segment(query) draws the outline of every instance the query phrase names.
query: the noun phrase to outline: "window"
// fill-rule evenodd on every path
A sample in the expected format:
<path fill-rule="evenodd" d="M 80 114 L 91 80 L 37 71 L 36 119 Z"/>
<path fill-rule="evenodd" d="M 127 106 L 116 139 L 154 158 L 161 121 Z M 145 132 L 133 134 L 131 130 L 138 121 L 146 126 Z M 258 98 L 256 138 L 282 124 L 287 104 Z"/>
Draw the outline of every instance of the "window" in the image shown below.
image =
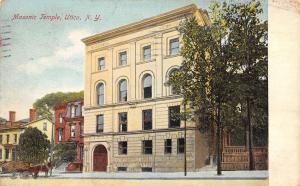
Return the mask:
<path fill-rule="evenodd" d="M 74 117 L 75 115 L 75 106 L 71 106 L 71 117 Z"/>
<path fill-rule="evenodd" d="M 79 117 L 82 115 L 81 108 L 81 104 L 77 104 L 75 107 L 75 114 L 78 118 Z"/>
<path fill-rule="evenodd" d="M 83 136 L 84 132 L 84 127 L 83 123 L 80 123 L 80 136 Z"/>
<path fill-rule="evenodd" d="M 127 113 L 125 112 L 121 112 L 123 113 L 119 113 L 119 131 L 122 132 L 126 132 L 127 130 Z"/>
<path fill-rule="evenodd" d="M 142 172 L 152 172 L 152 167 L 142 167 Z"/>
<path fill-rule="evenodd" d="M 184 138 L 178 138 L 177 141 L 177 153 L 184 153 L 185 149 L 185 142 Z"/>
<path fill-rule="evenodd" d="M 63 121 L 63 114 L 61 113 L 59 113 L 59 123 L 62 123 Z"/>
<path fill-rule="evenodd" d="M 143 130 L 151 130 L 152 128 L 152 109 L 147 109 L 149 110 L 144 110 L 142 111 L 143 115 L 142 117 L 143 119 Z"/>
<path fill-rule="evenodd" d="M 149 45 L 144 47 L 143 48 L 143 57 L 144 61 L 148 61 L 151 60 L 151 46 Z"/>
<path fill-rule="evenodd" d="M 152 98 L 152 76 L 150 74 L 146 74 L 143 79 L 143 97 L 146 98 Z"/>
<path fill-rule="evenodd" d="M 76 124 L 74 123 L 72 124 L 71 125 L 70 132 L 70 136 L 73 137 L 75 137 L 76 133 Z"/>
<path fill-rule="evenodd" d="M 143 142 L 142 140 L 143 154 L 152 154 L 152 140 L 144 140 Z"/>
<path fill-rule="evenodd" d="M 0 161 L 2 158 L 2 149 L 0 147 Z"/>
<path fill-rule="evenodd" d="M 84 146 L 82 145 L 80 145 L 80 160 L 83 160 L 84 154 Z"/>
<path fill-rule="evenodd" d="M 5 148 L 5 159 L 9 159 L 9 149 L 7 148 Z"/>
<path fill-rule="evenodd" d="M 170 107 L 169 108 L 169 127 L 171 128 L 175 128 L 180 127 L 180 106 L 172 106 Z"/>
<path fill-rule="evenodd" d="M 121 155 L 126 155 L 127 153 L 127 141 L 122 141 L 118 143 L 118 154 Z"/>
<path fill-rule="evenodd" d="M 68 105 L 67 108 L 67 117 L 71 117 L 71 112 L 72 108 L 71 105 Z"/>
<path fill-rule="evenodd" d="M 99 58 L 98 61 L 98 70 L 100 70 L 100 71 L 105 69 L 105 58 L 103 57 L 101 58 Z"/>
<path fill-rule="evenodd" d="M 124 102 L 127 101 L 127 80 L 124 79 L 120 81 L 119 84 L 119 100 L 120 102 Z"/>
<path fill-rule="evenodd" d="M 43 124 L 43 131 L 47 131 L 47 123 L 45 121 Z"/>
<path fill-rule="evenodd" d="M 8 145 L 10 140 L 9 139 L 10 136 L 8 135 L 10 134 L 6 135 L 7 136 L 6 138 L 6 142 Z"/>
<path fill-rule="evenodd" d="M 169 74 L 169 80 L 174 74 L 175 76 L 176 72 L 178 72 L 178 69 L 173 69 Z M 170 87 L 170 95 L 176 95 L 177 93 L 173 87 L 171 85 Z"/>
<path fill-rule="evenodd" d="M 119 172 L 126 172 L 127 171 L 127 167 L 118 167 L 117 170 Z"/>
<path fill-rule="evenodd" d="M 170 55 L 175 55 L 179 53 L 179 38 L 173 38 L 175 39 L 171 39 L 170 42 L 170 47 L 169 45 L 170 49 Z"/>
<path fill-rule="evenodd" d="M 97 86 L 97 104 L 100 105 L 104 105 L 104 84 L 103 83 L 99 83 Z"/>
<path fill-rule="evenodd" d="M 58 141 L 61 142 L 63 137 L 63 130 L 64 129 L 60 128 L 58 130 Z"/>
<path fill-rule="evenodd" d="M 104 120 L 104 116 L 102 115 L 98 115 L 97 118 L 97 123 L 96 132 L 98 133 L 103 132 Z"/>
<path fill-rule="evenodd" d="M 16 161 L 16 149 L 14 147 L 12 150 L 12 160 L 15 161 Z"/>
<path fill-rule="evenodd" d="M 2 135 L 0 135 L 0 143 L 1 145 L 3 141 L 2 140 Z"/>
<path fill-rule="evenodd" d="M 75 114 L 76 110 L 74 105 L 72 105 L 70 106 L 71 110 L 71 118 L 75 117 Z"/>
<path fill-rule="evenodd" d="M 74 111 L 75 109 L 74 113 L 74 117 L 76 117 L 78 112 L 78 110 L 79 110 L 77 105 L 74 105 Z"/>
<path fill-rule="evenodd" d="M 119 65 L 122 66 L 127 64 L 127 52 L 125 51 L 120 53 L 119 54 Z"/>
<path fill-rule="evenodd" d="M 17 143 L 17 134 L 14 134 L 14 143 Z"/>
<path fill-rule="evenodd" d="M 164 141 L 165 145 L 165 154 L 171 154 L 172 152 L 172 139 L 165 139 L 165 143 Z"/>

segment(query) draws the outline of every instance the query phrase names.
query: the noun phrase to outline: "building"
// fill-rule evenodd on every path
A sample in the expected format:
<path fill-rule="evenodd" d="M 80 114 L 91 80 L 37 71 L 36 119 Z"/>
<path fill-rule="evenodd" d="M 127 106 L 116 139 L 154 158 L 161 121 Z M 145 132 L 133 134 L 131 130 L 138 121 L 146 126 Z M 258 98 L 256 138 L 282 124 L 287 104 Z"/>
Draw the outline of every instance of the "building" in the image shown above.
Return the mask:
<path fill-rule="evenodd" d="M 54 124 L 52 120 L 46 117 L 42 117 L 38 118 L 35 109 L 29 109 L 29 121 L 24 124 L 23 126 L 26 128 L 30 127 L 32 128 L 36 128 L 42 132 L 42 133 L 46 135 L 48 140 L 52 143 L 54 138 Z"/>
<path fill-rule="evenodd" d="M 54 107 L 55 115 L 55 144 L 63 144 L 68 143 L 73 144 L 76 150 L 76 162 L 78 162 L 82 163 L 83 157 L 83 148 L 84 150 L 83 141 L 83 129 L 84 123 L 82 113 L 83 100 L 78 100 L 76 101 L 68 102 L 68 103 L 60 105 L 58 105 Z"/>
<path fill-rule="evenodd" d="M 20 121 L 16 121 L 16 112 L 10 110 L 9 115 L 9 120 L 5 123 L 0 125 L 0 161 L 9 161 L 16 160 L 16 147 L 19 141 L 19 139 L 21 132 L 25 127 L 24 126 L 25 122 Z"/>
<path fill-rule="evenodd" d="M 16 120 L 16 112 L 14 111 L 10 111 L 9 114 L 9 119 L 5 124 L 1 124 L 0 127 L 0 161 L 9 161 L 16 160 L 16 148 L 19 143 L 19 140 L 20 136 L 28 126 L 33 128 L 35 127 L 45 134 L 46 134 L 49 141 L 51 142 L 53 138 L 54 133 L 53 135 L 54 130 L 52 121 L 46 118 L 38 118 L 37 120 L 35 109 L 30 109 L 29 112 L 29 119 L 25 119 L 17 121 Z"/>
<path fill-rule="evenodd" d="M 111 172 L 122 171 L 139 172 L 144 171 L 163 172 L 184 171 L 185 160 L 184 156 L 186 151 L 187 171 L 195 171 L 206 165 L 209 161 L 209 151 L 207 143 L 207 137 L 201 134 L 193 122 L 187 122 L 186 142 L 184 136 L 184 123 L 176 116 L 182 108 L 181 103 L 182 97 L 174 94 L 171 87 L 165 85 L 170 75 L 177 70 L 183 60 L 180 54 L 180 35 L 176 28 L 185 17 L 194 15 L 200 24 L 208 24 L 208 17 L 206 13 L 194 5 L 190 5 L 157 16 L 88 37 L 82 40 L 86 46 L 85 72 L 84 117 L 85 124 L 84 129 L 84 162 L 83 171 L 87 172 L 96 171 L 104 171 Z"/>

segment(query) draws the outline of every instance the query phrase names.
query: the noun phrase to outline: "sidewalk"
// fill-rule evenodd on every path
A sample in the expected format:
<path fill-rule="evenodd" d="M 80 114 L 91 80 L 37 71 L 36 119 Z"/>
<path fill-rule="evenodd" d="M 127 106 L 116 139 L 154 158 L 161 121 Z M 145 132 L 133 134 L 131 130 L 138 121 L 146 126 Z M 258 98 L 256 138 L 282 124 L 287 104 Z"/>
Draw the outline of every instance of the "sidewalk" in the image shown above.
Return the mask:
<path fill-rule="evenodd" d="M 135 173 L 126 173 L 128 172 L 120 173 L 122 172 L 116 173 L 103 173 L 99 172 L 83 173 L 55 173 L 50 177 L 44 177 L 44 173 L 40 173 L 38 179 L 44 179 L 42 178 L 53 179 L 127 179 L 125 180 L 132 179 L 138 179 L 136 180 L 142 179 L 165 180 L 187 179 L 222 180 L 263 180 L 268 178 L 268 171 L 222 171 L 222 175 L 218 176 L 215 171 L 201 171 L 197 172 L 188 172 L 186 177 L 183 172 L 168 173 L 156 172 L 151 172 L 147 173 L 143 172 Z M 0 174 L 0 177 L 10 177 L 12 174 Z"/>

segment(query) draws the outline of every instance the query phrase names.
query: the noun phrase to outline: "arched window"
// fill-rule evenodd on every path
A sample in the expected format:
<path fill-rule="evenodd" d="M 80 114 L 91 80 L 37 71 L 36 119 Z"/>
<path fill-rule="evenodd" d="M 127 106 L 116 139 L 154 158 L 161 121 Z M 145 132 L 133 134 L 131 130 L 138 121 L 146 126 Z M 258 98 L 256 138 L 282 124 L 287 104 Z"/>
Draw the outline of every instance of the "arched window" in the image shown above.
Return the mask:
<path fill-rule="evenodd" d="M 152 98 L 152 76 L 150 74 L 146 74 L 143 79 L 143 98 Z"/>
<path fill-rule="evenodd" d="M 169 74 L 169 80 L 177 71 L 178 73 L 178 69 L 172 69 L 170 73 Z M 171 85 L 170 88 L 170 95 L 176 95 L 177 93 Z"/>
<path fill-rule="evenodd" d="M 127 101 L 127 80 L 123 79 L 119 82 L 119 101 L 122 102 Z"/>
<path fill-rule="evenodd" d="M 99 83 L 97 86 L 97 104 L 100 105 L 104 105 L 104 84 L 103 83 Z"/>

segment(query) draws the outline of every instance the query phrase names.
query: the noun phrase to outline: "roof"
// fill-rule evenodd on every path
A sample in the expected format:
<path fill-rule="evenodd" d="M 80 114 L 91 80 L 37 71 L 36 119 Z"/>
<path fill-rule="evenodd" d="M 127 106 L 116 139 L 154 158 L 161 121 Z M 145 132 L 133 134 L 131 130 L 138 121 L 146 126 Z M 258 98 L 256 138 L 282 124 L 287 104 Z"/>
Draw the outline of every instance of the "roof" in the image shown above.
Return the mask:
<path fill-rule="evenodd" d="M 68 104 L 73 103 L 77 103 L 78 102 L 83 103 L 84 101 L 84 99 L 76 99 L 78 100 L 74 100 L 62 103 L 63 104 L 58 104 L 53 107 L 55 109 L 53 110 L 61 109 L 65 108 Z"/>
<path fill-rule="evenodd" d="M 24 126 L 27 126 L 33 123 L 35 123 L 42 120 L 47 120 L 53 124 L 54 124 L 52 120 L 46 117 L 41 117 L 43 118 L 40 118 L 31 122 L 26 123 Z"/>
<path fill-rule="evenodd" d="M 186 17 L 188 15 L 193 14 L 198 11 L 204 23 L 204 24 L 208 24 L 208 19 L 207 12 L 197 8 L 196 4 L 192 4 L 187 6 L 170 11 L 156 16 L 145 19 L 144 19 L 140 21 L 123 26 L 104 32 L 91 36 L 82 39 L 82 43 L 83 42 L 87 45 L 95 43 L 99 41 L 100 40 L 102 41 L 110 39 L 115 37 L 120 36 L 139 31 L 146 28 L 159 25 L 159 24 L 172 20 L 174 20 Z"/>
<path fill-rule="evenodd" d="M 16 122 L 27 123 L 30 121 L 30 118 L 26 118 L 24 119 L 19 120 Z"/>
<path fill-rule="evenodd" d="M 6 124 L 1 124 L 0 127 L 0 131 L 3 130 L 19 129 L 23 129 L 24 127 L 24 123 L 20 122 L 16 122 L 12 123 L 8 121 L 9 122 L 4 123 Z"/>

